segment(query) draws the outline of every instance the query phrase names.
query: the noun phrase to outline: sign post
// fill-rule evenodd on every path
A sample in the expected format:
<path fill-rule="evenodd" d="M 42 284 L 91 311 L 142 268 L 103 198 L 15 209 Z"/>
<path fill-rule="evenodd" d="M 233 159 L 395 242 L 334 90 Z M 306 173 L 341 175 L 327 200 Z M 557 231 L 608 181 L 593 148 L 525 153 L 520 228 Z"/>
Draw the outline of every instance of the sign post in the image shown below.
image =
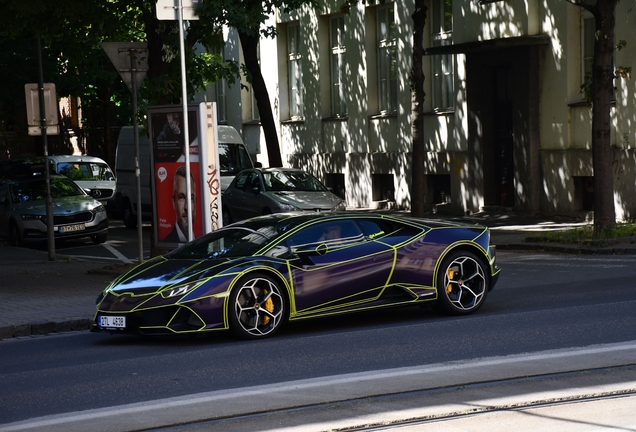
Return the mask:
<path fill-rule="evenodd" d="M 43 74 L 41 44 L 40 38 L 37 39 L 38 66 L 39 84 L 25 84 L 25 91 L 27 110 L 27 118 L 29 127 L 28 131 L 29 135 L 42 135 L 45 166 L 47 233 L 48 257 L 50 261 L 55 261 L 54 219 L 52 201 L 50 190 L 50 173 L 48 159 L 48 145 L 47 134 L 59 134 L 58 119 L 57 102 L 54 84 L 44 84 L 43 79 Z"/>
<path fill-rule="evenodd" d="M 137 87 L 145 78 L 148 69 L 147 54 L 147 44 L 144 42 L 103 42 L 102 46 L 109 58 L 132 93 L 132 100 L 135 158 L 135 170 L 137 193 L 137 218 L 138 240 L 138 259 L 139 263 L 143 262 L 143 238 L 142 225 L 140 169 L 139 156 L 139 137 L 137 117 Z"/>
<path fill-rule="evenodd" d="M 191 183 L 189 153 L 188 116 L 188 107 L 186 78 L 185 57 L 184 34 L 184 20 L 194 20 L 198 19 L 195 12 L 195 6 L 199 4 L 199 0 L 159 0 L 156 7 L 158 20 L 174 20 L 176 11 L 176 19 L 178 19 L 180 46 L 181 74 L 182 88 L 182 97 L 184 128 L 186 179 L 186 186 L 187 196 L 191 197 Z M 189 224 L 187 236 L 188 241 L 192 241 L 193 237 L 192 224 Z M 192 220 L 191 206 L 188 206 L 188 220 Z M 189 11 L 185 17 L 185 10 Z"/>

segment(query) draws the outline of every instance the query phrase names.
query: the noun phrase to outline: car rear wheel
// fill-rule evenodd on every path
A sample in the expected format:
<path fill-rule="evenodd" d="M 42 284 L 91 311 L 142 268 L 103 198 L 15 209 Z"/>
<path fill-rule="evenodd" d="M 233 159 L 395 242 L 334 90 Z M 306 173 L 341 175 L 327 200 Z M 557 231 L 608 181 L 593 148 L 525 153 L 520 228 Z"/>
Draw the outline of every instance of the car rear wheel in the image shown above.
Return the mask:
<path fill-rule="evenodd" d="M 489 278 L 485 264 L 474 253 L 466 251 L 460 251 L 449 254 L 443 261 L 439 269 L 437 278 L 438 304 L 445 312 L 457 315 L 470 314 L 480 308 L 486 299 L 489 283 Z"/>
<path fill-rule="evenodd" d="M 239 280 L 232 291 L 228 311 L 231 330 L 239 337 L 247 339 L 257 339 L 273 335 L 280 327 L 283 322 L 286 307 L 284 297 L 278 284 L 271 278 L 262 274 L 251 274 Z"/>
<path fill-rule="evenodd" d="M 9 228 L 9 241 L 11 245 L 17 247 L 22 245 L 22 239 L 20 231 L 16 223 L 15 222 L 11 222 Z"/>

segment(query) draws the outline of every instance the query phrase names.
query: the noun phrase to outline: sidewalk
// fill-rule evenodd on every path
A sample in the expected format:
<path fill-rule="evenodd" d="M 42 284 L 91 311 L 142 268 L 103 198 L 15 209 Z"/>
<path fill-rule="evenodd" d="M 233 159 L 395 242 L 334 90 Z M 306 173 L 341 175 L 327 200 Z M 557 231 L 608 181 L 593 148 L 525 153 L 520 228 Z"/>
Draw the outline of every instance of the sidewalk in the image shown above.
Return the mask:
<path fill-rule="evenodd" d="M 95 301 L 100 292 L 122 271 L 102 263 L 73 259 L 57 254 L 55 261 L 48 261 L 48 252 L 34 249 L 10 247 L 4 240 L 0 240 L 0 339 L 87 329 L 95 312 Z M 510 213 L 485 212 L 461 218 L 447 217 L 443 215 L 431 215 L 432 218 L 457 219 L 478 223 L 491 227 L 492 242 L 501 250 L 531 250 L 558 253 L 591 254 L 636 254 L 636 239 L 630 238 L 605 246 L 562 245 L 526 241 L 529 234 L 543 231 L 569 229 L 586 224 L 580 221 L 531 218 Z"/>

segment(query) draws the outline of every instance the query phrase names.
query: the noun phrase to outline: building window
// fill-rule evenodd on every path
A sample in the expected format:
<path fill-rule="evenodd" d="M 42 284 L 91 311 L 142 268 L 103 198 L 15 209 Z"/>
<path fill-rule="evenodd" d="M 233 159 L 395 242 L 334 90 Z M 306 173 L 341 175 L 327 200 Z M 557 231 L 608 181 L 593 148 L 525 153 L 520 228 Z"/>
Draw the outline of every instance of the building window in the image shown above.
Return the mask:
<path fill-rule="evenodd" d="M 372 201 L 395 201 L 395 195 L 394 174 L 372 174 Z"/>
<path fill-rule="evenodd" d="M 344 39 L 344 16 L 331 17 L 329 22 L 330 30 L 331 68 L 331 97 L 332 115 L 338 117 L 347 115 L 347 97 L 348 99 L 347 87 L 344 81 L 347 75 L 346 70 L 346 49 Z"/>
<path fill-rule="evenodd" d="M 289 25 L 287 29 L 288 66 L 289 79 L 288 81 L 289 89 L 290 115 L 292 119 L 299 119 L 303 117 L 303 105 L 301 56 L 299 44 L 300 40 L 300 28 L 299 24 L 295 23 Z"/>
<path fill-rule="evenodd" d="M 432 59 L 433 73 L 433 104 L 437 110 L 442 110 L 449 109 L 454 107 L 454 78 L 453 55 L 450 54 L 434 55 Z M 431 37 L 433 46 L 444 46 L 452 44 L 452 0 L 433 0 L 432 5 L 431 27 L 432 33 Z"/>
<path fill-rule="evenodd" d="M 389 5 L 378 8 L 376 17 L 377 23 L 378 67 L 380 112 L 384 113 L 393 113 L 397 111 L 397 48 L 395 16 L 395 7 L 393 3 Z"/>

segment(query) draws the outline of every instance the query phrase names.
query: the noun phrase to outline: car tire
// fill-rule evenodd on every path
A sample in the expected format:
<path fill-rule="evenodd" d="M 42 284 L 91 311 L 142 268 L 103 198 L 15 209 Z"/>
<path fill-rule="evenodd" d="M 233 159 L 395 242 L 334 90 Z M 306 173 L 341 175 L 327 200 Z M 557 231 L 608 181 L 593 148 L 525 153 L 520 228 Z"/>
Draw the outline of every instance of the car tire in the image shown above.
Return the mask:
<path fill-rule="evenodd" d="M 137 227 L 137 216 L 133 213 L 132 206 L 129 200 L 126 200 L 123 205 L 122 215 L 122 219 L 126 228 L 133 229 Z"/>
<path fill-rule="evenodd" d="M 245 339 L 257 339 L 271 336 L 280 328 L 284 321 L 287 308 L 284 295 L 278 283 L 268 276 L 260 273 L 254 273 L 239 279 L 232 290 L 229 300 L 228 309 L 230 328 L 238 337 Z"/>
<path fill-rule="evenodd" d="M 107 240 L 107 233 L 102 233 L 104 234 L 93 235 L 91 238 L 94 244 L 102 244 L 106 242 Z"/>
<path fill-rule="evenodd" d="M 18 247 L 22 246 L 22 242 L 23 243 L 21 234 L 17 224 L 14 221 L 10 222 L 9 231 L 9 242 L 11 246 Z"/>
<path fill-rule="evenodd" d="M 487 296 L 490 280 L 488 268 L 484 261 L 471 252 L 467 251 L 457 251 L 449 254 L 442 262 L 437 275 L 438 306 L 447 313 L 454 315 L 466 315 L 474 312 L 482 306 Z"/>

